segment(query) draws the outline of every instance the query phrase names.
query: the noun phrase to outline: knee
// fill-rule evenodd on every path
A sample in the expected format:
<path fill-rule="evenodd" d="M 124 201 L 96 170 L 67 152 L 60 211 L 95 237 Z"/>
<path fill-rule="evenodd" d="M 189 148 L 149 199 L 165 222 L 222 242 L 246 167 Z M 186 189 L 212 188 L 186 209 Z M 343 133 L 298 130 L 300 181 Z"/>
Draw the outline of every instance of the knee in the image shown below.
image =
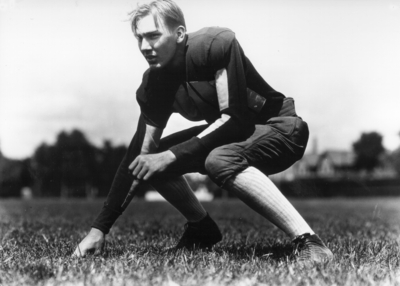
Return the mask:
<path fill-rule="evenodd" d="M 248 166 L 247 160 L 241 156 L 237 153 L 233 151 L 222 148 L 217 148 L 212 151 L 206 159 L 205 163 L 205 167 L 207 174 L 213 182 L 220 186 L 221 186 L 233 175 L 247 168 Z"/>
<path fill-rule="evenodd" d="M 215 150 L 210 153 L 206 159 L 205 164 L 205 169 L 208 175 L 215 183 L 218 176 L 219 178 L 218 174 L 222 172 L 222 170 L 226 168 L 225 164 L 224 163 L 224 159 L 219 152 L 215 152 Z"/>

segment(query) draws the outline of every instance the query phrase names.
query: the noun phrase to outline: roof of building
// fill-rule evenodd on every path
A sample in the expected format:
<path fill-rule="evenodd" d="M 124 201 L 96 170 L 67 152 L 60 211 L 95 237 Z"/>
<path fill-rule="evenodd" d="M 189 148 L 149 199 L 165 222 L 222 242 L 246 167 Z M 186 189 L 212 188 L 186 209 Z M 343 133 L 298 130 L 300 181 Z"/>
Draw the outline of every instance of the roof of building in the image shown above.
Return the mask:
<path fill-rule="evenodd" d="M 315 154 L 305 154 L 301 160 L 300 159 L 300 163 L 305 164 L 310 167 L 316 167 L 318 163 L 320 156 L 321 155 Z"/>
<path fill-rule="evenodd" d="M 331 161 L 334 166 L 339 167 L 349 166 L 353 165 L 355 159 L 355 155 L 354 153 L 350 151 L 334 150 L 330 150 L 326 151 L 320 155 L 321 160 L 323 159 L 327 159 Z"/>

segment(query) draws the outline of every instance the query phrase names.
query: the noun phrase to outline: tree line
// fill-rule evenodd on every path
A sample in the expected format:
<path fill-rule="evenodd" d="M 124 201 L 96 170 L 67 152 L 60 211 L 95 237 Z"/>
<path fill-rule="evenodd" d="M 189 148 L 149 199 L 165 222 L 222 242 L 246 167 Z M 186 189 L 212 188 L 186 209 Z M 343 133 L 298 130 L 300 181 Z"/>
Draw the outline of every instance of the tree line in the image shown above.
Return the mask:
<path fill-rule="evenodd" d="M 90 196 L 104 196 L 107 194 L 115 173 L 127 149 L 125 145 L 113 146 L 109 140 L 104 141 L 102 147 L 97 147 L 87 140 L 83 132 L 78 130 L 74 130 L 68 133 L 64 131 L 60 132 L 57 136 L 55 143 L 51 145 L 44 143 L 37 148 L 31 158 L 21 161 L 19 165 L 16 160 L 1 158 L 0 169 L 3 179 L 0 179 L 0 196 L 18 196 L 20 189 L 17 194 L 14 186 L 21 187 L 21 185 L 29 186 L 32 190 L 34 196 L 42 197 L 43 196 L 83 197 Z M 18 181 L 16 174 L 23 176 L 23 182 Z M 10 173 L 15 175 L 10 177 Z"/>
<path fill-rule="evenodd" d="M 36 196 L 58 196 L 69 197 L 92 196 L 103 196 L 107 194 L 115 173 L 127 149 L 126 146 L 112 146 L 111 142 L 106 140 L 100 148 L 96 147 L 88 141 L 85 135 L 80 130 L 74 130 L 70 133 L 64 132 L 59 133 L 54 145 L 43 144 L 38 147 L 31 158 L 31 169 L 34 180 L 33 189 Z"/>
<path fill-rule="evenodd" d="M 68 132 L 63 131 L 59 133 L 54 144 L 41 144 L 34 152 L 31 158 L 22 161 L 7 159 L 0 154 L 0 196 L 19 196 L 22 186 L 29 186 L 33 191 L 33 195 L 37 197 L 51 196 L 58 197 L 75 197 L 106 196 L 108 192 L 120 162 L 127 151 L 127 147 L 123 145 L 115 146 L 108 140 L 104 141 L 101 147 L 94 146 L 79 129 Z M 359 139 L 353 143 L 353 148 L 356 158 L 353 168 L 357 170 L 364 170 L 371 173 L 376 167 L 390 164 L 400 176 L 400 147 L 393 152 L 387 152 L 382 143 L 382 136 L 376 132 L 369 133 L 362 133 Z"/>

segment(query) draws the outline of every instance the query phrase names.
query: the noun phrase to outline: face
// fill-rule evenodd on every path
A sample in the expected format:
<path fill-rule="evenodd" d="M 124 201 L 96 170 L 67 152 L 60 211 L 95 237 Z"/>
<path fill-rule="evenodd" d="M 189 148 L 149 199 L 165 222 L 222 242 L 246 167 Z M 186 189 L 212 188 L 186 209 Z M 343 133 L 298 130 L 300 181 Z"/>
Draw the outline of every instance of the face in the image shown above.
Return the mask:
<path fill-rule="evenodd" d="M 139 48 L 140 50 L 152 69 L 160 69 L 166 67 L 174 62 L 178 46 L 178 35 L 167 28 L 160 18 L 158 28 L 156 25 L 152 15 L 147 15 L 138 21 L 136 30 Z"/>

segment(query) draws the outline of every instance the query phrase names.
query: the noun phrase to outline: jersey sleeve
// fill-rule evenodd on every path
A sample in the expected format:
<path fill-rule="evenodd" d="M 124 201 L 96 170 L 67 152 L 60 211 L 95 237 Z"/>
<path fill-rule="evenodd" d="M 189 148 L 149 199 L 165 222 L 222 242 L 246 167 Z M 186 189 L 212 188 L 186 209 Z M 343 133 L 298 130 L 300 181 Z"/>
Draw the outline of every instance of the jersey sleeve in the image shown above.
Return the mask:
<path fill-rule="evenodd" d="M 178 160 L 186 160 L 194 155 L 205 152 L 209 152 L 217 147 L 235 142 L 243 141 L 253 133 L 255 128 L 253 117 L 247 106 L 246 60 L 245 56 L 233 32 L 229 30 L 224 30 L 217 35 L 210 45 L 207 62 L 208 66 L 214 68 L 214 72 L 219 106 L 221 117 L 218 119 L 199 135 L 170 149 L 174 153 Z"/>
<path fill-rule="evenodd" d="M 141 152 L 144 147 L 142 142 L 145 142 L 146 128 L 146 124 L 142 116 L 140 116 L 136 132 L 128 148 L 128 150 L 121 162 L 113 181 L 112 185 L 102 209 L 92 225 L 93 228 L 96 228 L 107 234 L 114 223 L 123 212 L 126 207 L 125 202 L 133 180 L 133 176 L 129 172 L 129 165 Z M 152 141 L 147 139 L 149 143 Z"/>
<path fill-rule="evenodd" d="M 144 75 L 142 83 L 137 92 L 137 100 L 140 106 L 141 113 L 135 134 L 121 163 L 114 178 L 112 186 L 101 211 L 91 226 L 96 228 L 107 234 L 112 226 L 125 209 L 131 200 L 133 195 L 130 189 L 134 179 L 128 168 L 130 164 L 138 155 L 143 154 L 155 153 L 158 148 L 162 132 L 171 114 L 171 108 L 172 104 L 168 96 L 162 97 L 161 89 L 156 89 L 152 83 L 152 79 L 147 71 Z M 168 95 L 168 89 L 165 89 L 166 95 Z"/>

